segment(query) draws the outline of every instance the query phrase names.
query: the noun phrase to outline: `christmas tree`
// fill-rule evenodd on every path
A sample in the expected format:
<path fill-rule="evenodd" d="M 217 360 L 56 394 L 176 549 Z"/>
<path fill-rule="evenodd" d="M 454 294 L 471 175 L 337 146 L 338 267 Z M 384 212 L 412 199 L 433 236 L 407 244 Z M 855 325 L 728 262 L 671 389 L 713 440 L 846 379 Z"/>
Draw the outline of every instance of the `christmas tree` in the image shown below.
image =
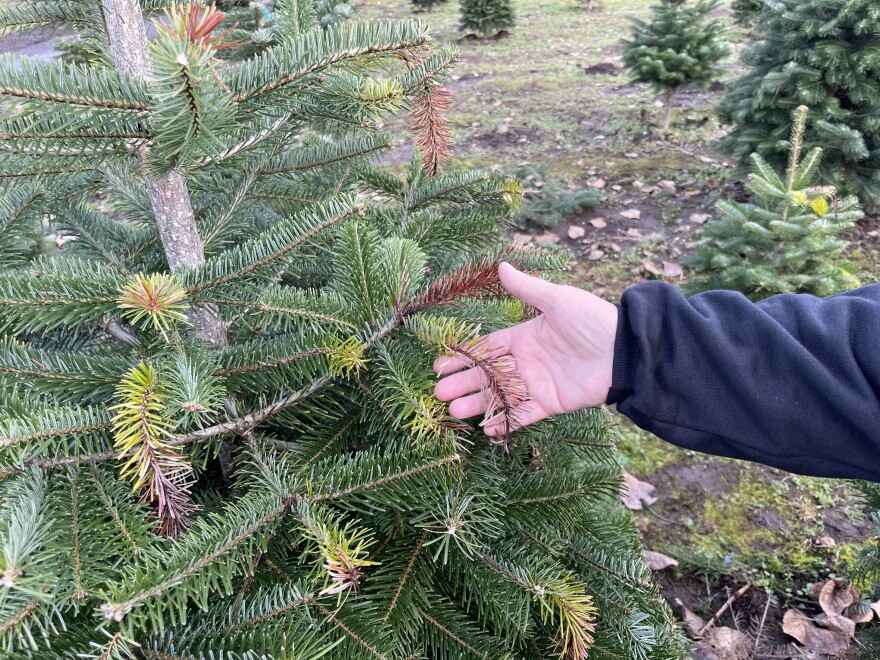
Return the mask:
<path fill-rule="evenodd" d="M 14 658 L 548 658 L 681 658 L 685 653 L 642 557 L 636 528 L 617 498 L 621 481 L 603 412 L 582 413 L 553 419 L 492 444 L 472 425 L 453 420 L 433 394 L 432 361 L 440 351 L 465 354 L 492 379 L 486 393 L 509 416 L 524 394 L 505 360 L 481 351 L 480 335 L 533 313 L 502 297 L 496 267 L 504 259 L 543 273 L 566 264 L 558 253 L 500 247 L 521 193 L 516 183 L 485 171 L 442 171 L 448 152 L 447 97 L 439 82 L 457 57 L 454 48 L 432 48 L 428 32 L 416 22 L 319 26 L 310 0 L 279 0 L 251 44 L 212 7 L 151 0 L 62 1 L 19 4 L 0 10 L 0 26 L 73 29 L 102 41 L 107 56 L 91 67 L 7 56 L 0 59 L 0 98 L 18 109 L 0 120 L 0 578 L 0 650 Z M 393 175 L 369 159 L 392 144 L 381 119 L 409 106 L 419 154 L 403 177 Z M 169 12 L 148 45 L 141 10 Z M 46 235 L 61 247 L 45 255 Z"/>
<path fill-rule="evenodd" d="M 735 21 L 739 24 L 745 27 L 751 27 L 759 18 L 764 5 L 764 0 L 733 0 L 731 7 Z"/>
<path fill-rule="evenodd" d="M 691 86 L 704 86 L 720 75 L 716 65 L 730 50 L 723 40 L 725 28 L 719 19 L 707 20 L 707 16 L 721 5 L 718 0 L 661 0 L 660 4 L 652 6 L 652 17 L 649 22 L 634 18 L 631 38 L 623 41 L 623 58 L 634 82 L 645 82 L 664 95 L 665 110 L 664 130 L 671 126 L 674 93 L 681 88 Z"/>
<path fill-rule="evenodd" d="M 877 119 L 877 108 L 880 103 L 880 70 L 875 63 L 880 42 L 880 5 L 870 0 L 778 0 L 766 4 L 757 33 L 760 39 L 745 55 L 744 60 L 750 68 L 744 77 L 730 85 L 718 111 L 721 120 L 733 127 L 721 146 L 745 167 L 752 152 L 760 153 L 774 167 L 783 168 L 789 144 L 786 140 L 790 114 L 802 103 L 810 108 L 805 135 L 805 149 L 821 145 L 824 155 L 818 175 L 821 183 L 834 186 L 843 194 L 856 194 L 871 211 L 880 207 L 880 123 Z"/>
<path fill-rule="evenodd" d="M 447 0 L 411 0 L 412 3 L 418 11 L 433 11 L 436 5 L 442 3 L 447 2 Z"/>
<path fill-rule="evenodd" d="M 808 110 L 805 106 L 796 110 L 790 142 L 789 166 L 783 178 L 759 154 L 753 154 L 754 170 L 748 186 L 757 203 L 741 203 L 723 200 L 718 203 L 720 218 L 705 224 L 694 258 L 689 263 L 697 268 L 691 290 L 730 289 L 739 291 L 756 300 L 780 293 L 808 293 L 825 296 L 858 286 L 858 265 L 841 260 L 846 243 L 837 237 L 863 216 L 858 201 L 854 196 L 838 199 L 834 188 L 814 185 L 815 174 L 821 163 L 822 149 L 816 148 L 803 156 L 803 140 Z"/>
<path fill-rule="evenodd" d="M 461 9 L 460 28 L 462 32 L 484 36 L 492 36 L 513 27 L 515 20 L 511 0 L 461 0 Z"/>

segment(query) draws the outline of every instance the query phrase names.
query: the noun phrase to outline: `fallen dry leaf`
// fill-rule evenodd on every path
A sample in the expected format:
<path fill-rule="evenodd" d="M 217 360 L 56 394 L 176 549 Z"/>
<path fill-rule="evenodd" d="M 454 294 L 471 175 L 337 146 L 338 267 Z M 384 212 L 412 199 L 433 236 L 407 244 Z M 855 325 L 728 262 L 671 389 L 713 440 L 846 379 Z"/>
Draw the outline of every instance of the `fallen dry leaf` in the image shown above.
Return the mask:
<path fill-rule="evenodd" d="M 675 182 L 670 180 L 661 180 L 657 185 L 662 189 L 672 194 L 677 194 L 677 186 Z"/>
<path fill-rule="evenodd" d="M 832 537 L 828 536 L 824 536 L 815 540 L 814 543 L 815 546 L 821 548 L 832 548 L 836 547 L 836 541 Z"/>
<path fill-rule="evenodd" d="M 540 244 L 555 244 L 559 242 L 560 238 L 554 233 L 548 230 L 535 237 L 535 241 Z"/>
<path fill-rule="evenodd" d="M 704 625 L 704 620 L 698 615 L 686 607 L 680 598 L 676 598 L 674 602 L 681 612 L 681 618 L 684 623 L 689 636 L 693 637 L 697 635 Z"/>
<path fill-rule="evenodd" d="M 820 614 L 815 617 L 816 624 L 823 628 L 841 633 L 852 639 L 855 635 L 855 622 L 849 618 L 842 615 L 837 615 L 829 616 L 825 614 Z"/>
<path fill-rule="evenodd" d="M 515 243 L 523 245 L 527 245 L 533 240 L 533 236 L 529 234 L 517 232 L 513 234 L 513 239 Z"/>
<path fill-rule="evenodd" d="M 655 276 L 659 276 L 662 274 L 662 270 L 656 266 L 653 262 L 649 261 L 645 261 L 643 265 L 645 271 Z"/>
<path fill-rule="evenodd" d="M 673 558 L 661 553 L 648 550 L 644 550 L 644 554 L 652 571 L 661 571 L 670 567 L 676 567 L 679 565 L 678 561 Z"/>
<path fill-rule="evenodd" d="M 818 627 L 815 622 L 796 610 L 789 610 L 784 614 L 782 629 L 784 633 L 794 638 L 808 650 L 836 657 L 840 655 L 849 648 L 849 635 L 837 631 Z"/>
<path fill-rule="evenodd" d="M 640 480 L 625 471 L 623 474 L 625 484 L 625 488 L 621 496 L 623 502 L 628 509 L 636 511 L 642 509 L 655 503 L 657 499 L 654 495 L 656 489 L 652 484 Z"/>
<path fill-rule="evenodd" d="M 665 261 L 663 263 L 663 274 L 669 277 L 681 277 L 683 274 L 683 269 L 681 265 L 673 262 Z"/>
<path fill-rule="evenodd" d="M 635 220 L 640 219 L 641 215 L 641 211 L 638 209 L 629 209 L 624 211 L 620 212 L 620 216 L 629 219 Z"/>
<path fill-rule="evenodd" d="M 856 624 L 870 623 L 874 617 L 875 612 L 869 605 L 864 612 L 858 613 L 858 602 L 854 602 L 845 612 L 844 615 Z"/>
<path fill-rule="evenodd" d="M 641 238 L 641 233 L 639 229 L 637 228 L 628 228 L 626 232 L 626 235 L 632 238 Z"/>
<path fill-rule="evenodd" d="M 697 651 L 705 653 L 705 657 L 720 660 L 747 660 L 751 655 L 752 645 L 745 635 L 734 629 L 727 627 L 716 627 L 709 631 L 705 638 L 697 646 Z"/>
<path fill-rule="evenodd" d="M 713 159 L 705 156 L 700 156 L 699 159 L 702 162 L 708 164 L 714 163 L 717 162 Z"/>
<path fill-rule="evenodd" d="M 607 227 L 607 222 L 602 218 L 594 218 L 588 222 L 594 227 L 598 229 L 602 229 Z"/>
<path fill-rule="evenodd" d="M 605 180 L 600 178 L 588 183 L 589 186 L 600 190 L 604 189 L 607 185 Z"/>
<path fill-rule="evenodd" d="M 710 214 L 700 213 L 692 213 L 689 217 L 689 221 L 699 224 L 703 224 L 711 218 Z"/>
<path fill-rule="evenodd" d="M 601 259 L 605 256 L 605 252 L 602 250 L 597 248 L 593 248 L 590 252 L 588 256 L 588 260 L 593 261 L 597 261 Z"/>
<path fill-rule="evenodd" d="M 835 578 L 824 583 L 821 588 L 817 600 L 824 613 L 829 616 L 833 616 L 842 614 L 844 610 L 852 604 L 855 600 L 854 593 L 848 582 L 845 578 Z"/>
<path fill-rule="evenodd" d="M 568 230 L 568 234 L 569 238 L 575 240 L 584 236 L 587 231 L 582 227 L 571 225 Z"/>

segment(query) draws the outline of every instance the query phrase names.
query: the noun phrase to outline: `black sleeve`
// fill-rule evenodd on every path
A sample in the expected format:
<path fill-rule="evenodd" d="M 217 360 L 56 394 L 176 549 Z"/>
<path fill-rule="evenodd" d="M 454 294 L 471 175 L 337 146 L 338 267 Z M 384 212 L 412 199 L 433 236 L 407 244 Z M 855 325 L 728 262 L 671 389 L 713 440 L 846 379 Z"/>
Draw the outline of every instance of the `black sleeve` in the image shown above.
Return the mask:
<path fill-rule="evenodd" d="M 806 295 L 784 294 L 754 304 L 739 293 L 717 290 L 685 298 L 672 286 L 655 281 L 631 287 L 622 297 L 614 354 L 613 381 L 607 402 L 645 429 L 674 444 L 696 451 L 759 462 L 803 475 L 880 480 L 880 284 L 822 299 Z"/>

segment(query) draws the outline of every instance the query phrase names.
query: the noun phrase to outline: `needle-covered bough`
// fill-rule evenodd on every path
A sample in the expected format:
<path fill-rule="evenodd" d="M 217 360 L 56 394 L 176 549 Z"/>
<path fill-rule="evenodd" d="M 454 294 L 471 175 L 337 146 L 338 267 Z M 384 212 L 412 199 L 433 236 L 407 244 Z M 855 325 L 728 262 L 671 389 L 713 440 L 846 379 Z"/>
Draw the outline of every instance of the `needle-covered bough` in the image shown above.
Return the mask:
<path fill-rule="evenodd" d="M 566 265 L 559 254 L 503 248 L 503 231 L 519 200 L 518 185 L 491 172 L 443 170 L 449 154 L 448 95 L 441 82 L 458 55 L 453 47 L 435 47 L 425 27 L 415 22 L 347 23 L 323 29 L 305 0 L 278 0 L 271 9 L 244 7 L 226 16 L 208 5 L 150 0 L 35 0 L 2 5 L 2 30 L 83 33 L 100 50 L 89 67 L 6 55 L 0 61 L 0 655 L 12 658 L 548 658 L 678 658 L 684 652 L 642 558 L 634 524 L 616 500 L 621 483 L 604 413 L 578 414 L 548 421 L 493 445 L 472 425 L 453 420 L 432 394 L 431 362 L 439 350 L 468 354 L 491 378 L 492 415 L 512 416 L 528 402 L 513 368 L 480 351 L 479 336 L 531 313 L 503 297 L 496 274 L 501 259 L 544 273 Z M 398 175 L 376 163 L 393 141 L 381 128 L 408 109 L 417 155 Z"/>

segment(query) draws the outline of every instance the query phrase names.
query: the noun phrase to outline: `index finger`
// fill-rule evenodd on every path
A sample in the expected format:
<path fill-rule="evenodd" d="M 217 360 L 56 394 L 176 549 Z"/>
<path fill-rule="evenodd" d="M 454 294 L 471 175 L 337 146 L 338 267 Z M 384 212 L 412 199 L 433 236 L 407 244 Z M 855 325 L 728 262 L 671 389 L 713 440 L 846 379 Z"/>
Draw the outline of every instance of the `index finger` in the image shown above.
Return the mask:
<path fill-rule="evenodd" d="M 464 368 L 473 366 L 473 360 L 461 355 L 456 354 L 454 355 L 444 355 L 439 357 L 434 361 L 433 368 L 435 372 L 438 376 L 444 376 L 457 372 Z M 490 334 L 483 338 L 484 343 L 484 350 L 493 355 L 502 355 L 510 352 L 510 341 L 512 328 L 507 328 Z"/>

